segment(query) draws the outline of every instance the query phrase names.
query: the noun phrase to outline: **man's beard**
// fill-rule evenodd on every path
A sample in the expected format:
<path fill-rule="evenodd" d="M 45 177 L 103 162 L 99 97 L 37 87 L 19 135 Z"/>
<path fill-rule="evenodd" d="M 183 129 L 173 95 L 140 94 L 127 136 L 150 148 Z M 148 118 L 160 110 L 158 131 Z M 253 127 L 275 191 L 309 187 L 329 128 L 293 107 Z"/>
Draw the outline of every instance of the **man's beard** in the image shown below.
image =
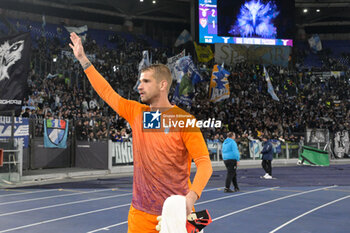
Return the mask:
<path fill-rule="evenodd" d="M 151 98 L 147 98 L 143 97 L 144 98 L 140 97 L 141 102 L 145 104 L 149 104 L 151 101 L 150 102 Z"/>

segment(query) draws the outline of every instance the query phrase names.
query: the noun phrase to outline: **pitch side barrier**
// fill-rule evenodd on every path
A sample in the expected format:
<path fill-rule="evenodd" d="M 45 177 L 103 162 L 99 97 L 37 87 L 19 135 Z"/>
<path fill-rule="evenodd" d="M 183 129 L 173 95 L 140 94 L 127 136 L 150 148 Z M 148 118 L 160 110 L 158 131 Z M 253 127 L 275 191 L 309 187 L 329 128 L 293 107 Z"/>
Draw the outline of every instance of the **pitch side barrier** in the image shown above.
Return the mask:
<path fill-rule="evenodd" d="M 10 149 L 5 147 L 7 147 L 7 146 L 5 142 L 1 142 L 0 145 L 0 188 L 2 183 L 9 184 L 20 181 L 20 180 L 22 176 L 23 166 L 22 168 L 23 162 L 23 143 L 21 140 L 17 140 L 13 142 L 14 146 Z"/>
<path fill-rule="evenodd" d="M 43 136 L 43 119 L 27 120 L 19 118 L 12 118 L 12 120 L 5 119 L 0 125 L 0 141 L 10 138 L 19 142 L 24 143 L 21 152 L 15 152 L 15 157 L 8 158 L 8 153 L 4 149 L 3 158 L 4 163 L 6 159 L 22 164 L 17 176 L 21 176 L 21 171 L 24 170 L 52 168 L 75 168 L 99 169 L 108 170 L 112 172 L 116 167 L 119 172 L 129 165 L 133 165 L 132 139 L 126 142 L 113 142 L 107 139 L 110 136 L 106 134 L 104 139 L 95 141 L 91 140 L 90 141 L 80 137 L 78 129 L 85 129 L 90 121 L 86 120 L 77 120 L 69 121 L 69 130 L 67 142 L 67 148 L 45 148 Z M 325 129 L 309 129 L 304 133 L 300 134 L 300 141 L 294 142 L 272 139 L 271 142 L 274 148 L 274 159 L 298 159 L 303 146 L 308 146 L 327 151 L 331 159 L 342 158 L 349 158 L 349 132 L 345 130 L 332 133 Z M 242 160 L 261 160 L 262 141 L 256 139 L 238 138 L 237 141 Z M 218 140 L 206 139 L 211 161 L 222 161 L 222 142 Z M 22 159 L 18 158 L 19 153 L 22 153 Z M 7 130 L 9 127 L 16 130 Z M 108 122 L 104 123 L 109 128 Z M 12 174 L 15 169 L 11 169 Z M 25 146 L 26 140 L 28 145 Z"/>
<path fill-rule="evenodd" d="M 133 165 L 133 156 L 132 143 L 131 141 L 125 142 L 112 142 L 110 139 L 108 142 L 108 154 L 109 159 L 108 166 L 111 171 L 115 167 L 126 165 Z M 298 158 L 301 149 L 303 144 L 294 142 L 281 142 L 278 140 L 271 140 L 274 148 L 274 159 L 294 159 Z M 260 160 L 261 158 L 262 142 L 258 140 L 251 140 L 244 144 L 238 144 L 238 145 L 242 160 Z M 222 142 L 217 142 L 213 143 L 209 142 L 207 144 L 210 155 L 211 161 L 222 161 Z"/>

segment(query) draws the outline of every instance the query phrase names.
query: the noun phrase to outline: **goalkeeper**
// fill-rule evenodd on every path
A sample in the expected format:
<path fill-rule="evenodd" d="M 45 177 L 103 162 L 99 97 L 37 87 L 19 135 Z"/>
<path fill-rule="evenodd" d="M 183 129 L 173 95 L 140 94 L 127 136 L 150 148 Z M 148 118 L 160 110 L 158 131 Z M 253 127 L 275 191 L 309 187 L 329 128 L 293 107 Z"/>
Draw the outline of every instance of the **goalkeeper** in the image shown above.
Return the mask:
<path fill-rule="evenodd" d="M 172 81 L 172 76 L 167 66 L 160 64 L 150 66 L 141 71 L 138 90 L 143 104 L 123 98 L 117 93 L 113 89 L 94 67 L 86 56 L 80 39 L 75 33 L 71 33 L 70 38 L 72 42 L 70 46 L 75 56 L 82 66 L 92 86 L 102 99 L 121 116 L 128 121 L 132 129 L 133 143 L 134 174 L 133 179 L 133 196 L 128 218 L 128 233 L 154 233 L 157 222 L 157 216 L 161 215 L 163 202 L 171 195 L 182 195 L 186 197 L 186 215 L 190 214 L 195 202 L 198 200 L 212 173 L 212 169 L 206 145 L 202 135 L 198 128 L 181 130 L 175 129 L 146 132 L 143 128 L 143 118 L 144 112 L 156 112 L 161 111 L 170 115 L 190 115 L 175 105 L 171 105 L 168 99 L 168 95 Z M 192 185 L 189 178 L 192 158 L 197 166 L 196 174 Z M 153 113 L 155 119 L 159 116 Z"/>

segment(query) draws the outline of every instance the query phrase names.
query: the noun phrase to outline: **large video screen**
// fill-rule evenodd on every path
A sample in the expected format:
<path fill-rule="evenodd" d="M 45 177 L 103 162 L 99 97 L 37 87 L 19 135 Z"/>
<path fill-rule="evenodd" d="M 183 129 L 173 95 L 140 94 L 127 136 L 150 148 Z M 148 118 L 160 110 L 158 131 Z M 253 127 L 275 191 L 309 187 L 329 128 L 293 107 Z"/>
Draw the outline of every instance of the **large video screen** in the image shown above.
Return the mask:
<path fill-rule="evenodd" d="M 269 45 L 293 46 L 294 20 L 294 13 L 295 5 L 294 0 L 198 0 L 199 6 L 199 43 L 225 43 L 240 44 Z"/>

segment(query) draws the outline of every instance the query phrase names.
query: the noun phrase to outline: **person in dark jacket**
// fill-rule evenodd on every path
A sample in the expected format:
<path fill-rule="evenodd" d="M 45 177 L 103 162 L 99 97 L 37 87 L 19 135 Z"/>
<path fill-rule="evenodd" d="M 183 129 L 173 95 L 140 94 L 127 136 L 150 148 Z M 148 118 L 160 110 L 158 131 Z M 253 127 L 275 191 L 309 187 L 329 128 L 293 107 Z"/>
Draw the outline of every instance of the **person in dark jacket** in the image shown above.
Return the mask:
<path fill-rule="evenodd" d="M 236 170 L 240 160 L 240 155 L 237 144 L 235 141 L 236 136 L 234 132 L 228 132 L 227 137 L 223 143 L 222 152 L 223 159 L 226 167 L 227 169 L 227 173 L 225 187 L 224 192 L 227 193 L 240 191 L 237 183 L 237 179 Z M 233 183 L 234 187 L 234 191 L 230 189 L 231 182 Z"/>
<path fill-rule="evenodd" d="M 271 165 L 273 158 L 273 149 L 272 145 L 270 141 L 268 141 L 268 137 L 265 135 L 262 136 L 263 144 L 263 148 L 261 152 L 262 156 L 262 166 L 266 173 L 262 178 L 268 179 L 272 179 L 272 163 Z"/>

